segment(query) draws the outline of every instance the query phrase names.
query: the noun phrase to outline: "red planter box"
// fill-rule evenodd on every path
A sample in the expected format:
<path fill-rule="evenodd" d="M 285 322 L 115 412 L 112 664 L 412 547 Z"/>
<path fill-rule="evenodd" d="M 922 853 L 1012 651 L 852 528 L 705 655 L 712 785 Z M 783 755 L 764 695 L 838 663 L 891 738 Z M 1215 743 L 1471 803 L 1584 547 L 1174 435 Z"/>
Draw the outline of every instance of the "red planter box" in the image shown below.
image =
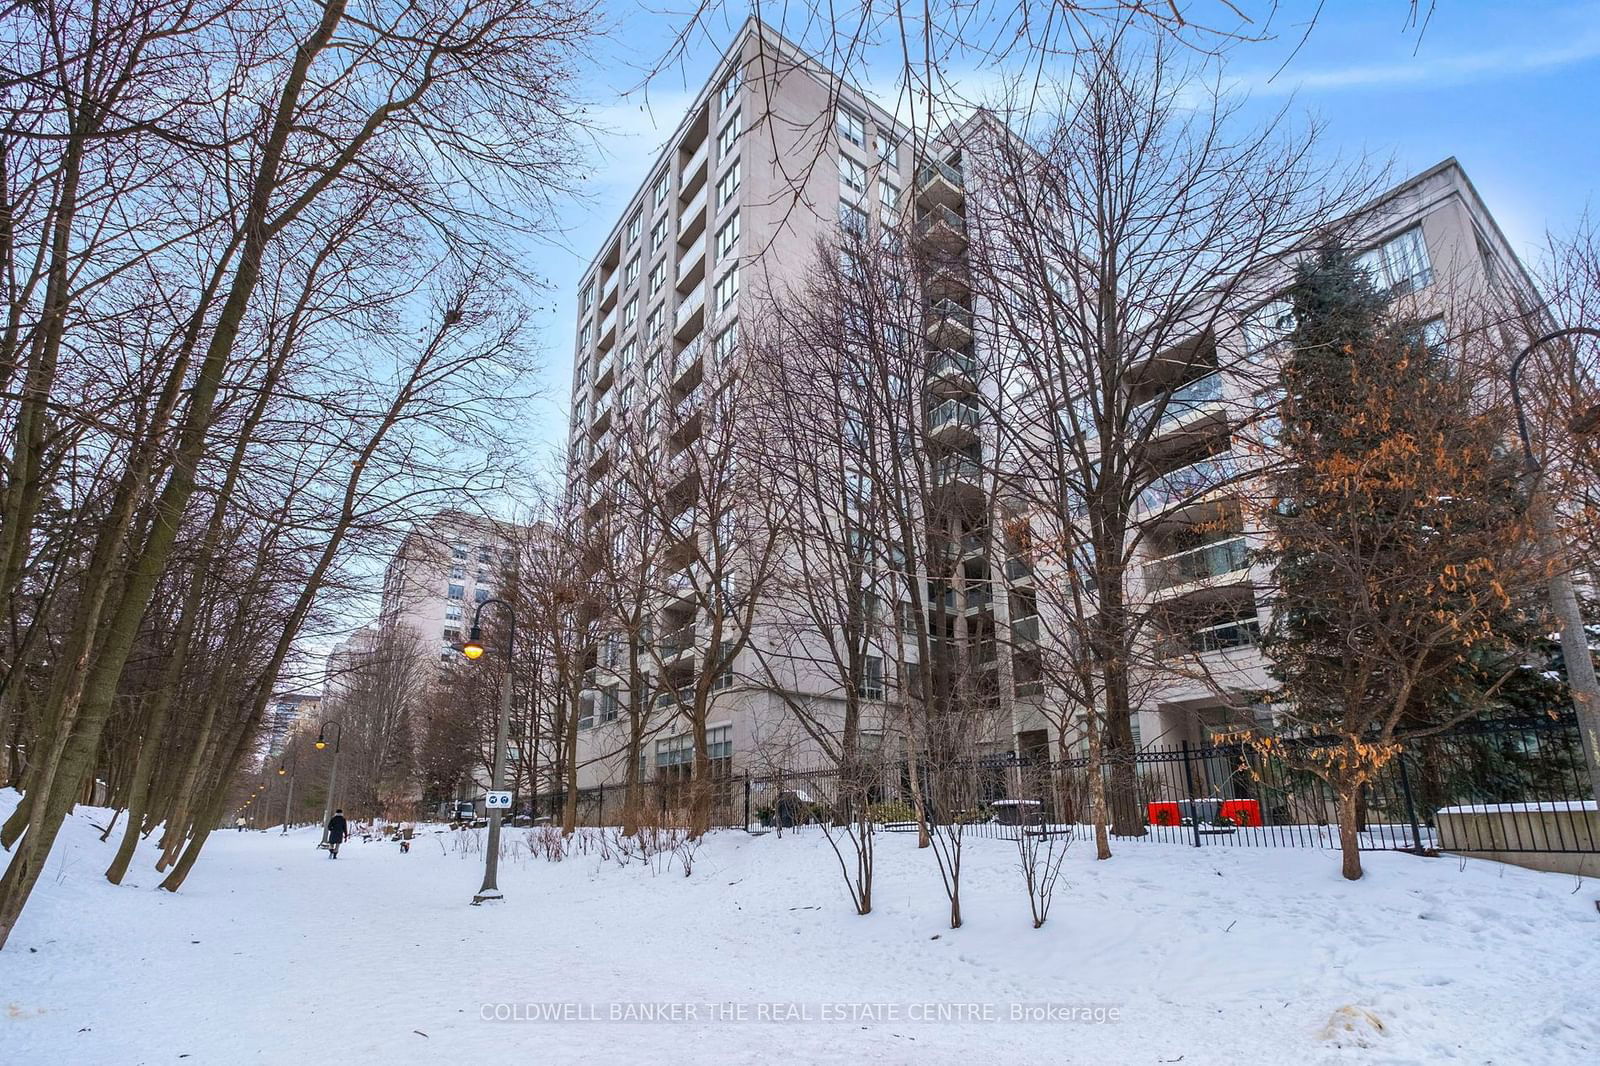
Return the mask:
<path fill-rule="evenodd" d="M 1182 815 L 1180 805 L 1175 802 L 1152 802 L 1147 805 L 1147 820 L 1149 824 L 1161 826 L 1179 826 L 1182 822 Z"/>
<path fill-rule="evenodd" d="M 1220 818 L 1239 826 L 1259 827 L 1263 824 L 1259 801 L 1247 799 L 1226 801 L 1221 805 Z"/>

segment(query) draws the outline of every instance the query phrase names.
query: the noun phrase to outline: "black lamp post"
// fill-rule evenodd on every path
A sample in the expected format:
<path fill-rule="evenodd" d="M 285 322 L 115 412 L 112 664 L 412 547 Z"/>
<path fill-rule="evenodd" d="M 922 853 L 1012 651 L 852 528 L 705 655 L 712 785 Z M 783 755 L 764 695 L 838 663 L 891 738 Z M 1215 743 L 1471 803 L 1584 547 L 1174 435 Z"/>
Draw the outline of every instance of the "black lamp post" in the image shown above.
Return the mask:
<path fill-rule="evenodd" d="M 491 791 L 501 791 L 504 784 L 510 713 L 512 702 L 514 654 L 516 625 L 514 609 L 504 600 L 492 598 L 479 603 L 474 612 L 468 640 L 458 648 L 469 661 L 477 661 L 484 653 L 480 621 L 483 609 L 492 604 L 504 609 L 508 619 L 505 668 L 502 685 L 491 776 Z M 503 898 L 497 884 L 497 870 L 502 808 L 496 807 L 487 810 L 489 821 L 483 884 L 471 902 L 475 905 Z"/>
<path fill-rule="evenodd" d="M 324 721 L 319 729 L 319 734 L 313 745 L 318 752 L 328 747 L 327 734 L 330 725 L 335 731 L 333 743 L 333 758 L 331 763 L 327 795 L 322 823 L 323 827 L 321 843 L 327 843 L 328 825 L 334 809 L 334 799 L 337 777 L 338 762 L 342 737 L 342 724 L 337 721 Z"/>

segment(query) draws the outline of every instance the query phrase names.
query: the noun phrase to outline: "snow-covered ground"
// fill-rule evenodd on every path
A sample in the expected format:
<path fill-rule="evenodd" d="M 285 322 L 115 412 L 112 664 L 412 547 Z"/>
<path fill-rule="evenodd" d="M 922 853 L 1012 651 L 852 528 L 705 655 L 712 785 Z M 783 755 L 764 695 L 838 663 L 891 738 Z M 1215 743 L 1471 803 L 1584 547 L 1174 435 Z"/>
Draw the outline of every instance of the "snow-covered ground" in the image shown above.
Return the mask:
<path fill-rule="evenodd" d="M 315 849 L 316 832 L 216 834 L 181 894 L 158 893 L 148 845 L 120 889 L 100 877 L 111 852 L 92 827 L 106 812 L 77 811 L 0 963 L 0 1061 L 8 1063 L 608 1063 L 615 1062 L 1084 1063 L 1600 1062 L 1593 988 L 1600 957 L 1600 883 L 1481 862 L 1371 853 L 1362 883 L 1343 883 L 1332 851 L 1131 845 L 1103 864 L 1075 844 L 1048 924 L 1032 930 L 1012 843 L 978 838 L 967 843 L 963 929 L 952 931 L 933 859 L 904 834 L 881 837 L 875 913 L 861 918 L 849 911 L 834 856 L 816 829 L 780 837 L 717 833 L 698 850 L 691 875 L 578 854 L 558 864 L 527 855 L 523 829 L 501 873 L 504 903 L 469 907 L 482 868 L 456 834 L 426 835 L 404 856 L 393 843 L 350 843 L 335 863 Z M 610 1021 L 629 1007 L 677 1015 L 677 1020 Z M 1012 1019 L 1021 1004 L 1056 1006 L 1054 1019 Z M 15 793 L 0 793 L 0 816 L 15 803 Z"/>

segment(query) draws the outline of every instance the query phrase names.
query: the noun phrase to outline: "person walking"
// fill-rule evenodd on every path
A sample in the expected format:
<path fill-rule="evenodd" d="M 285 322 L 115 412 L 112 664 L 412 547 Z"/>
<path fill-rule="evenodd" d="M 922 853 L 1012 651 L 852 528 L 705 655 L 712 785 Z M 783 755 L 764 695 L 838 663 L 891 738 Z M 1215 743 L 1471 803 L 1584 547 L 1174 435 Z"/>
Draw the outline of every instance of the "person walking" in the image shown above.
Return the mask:
<path fill-rule="evenodd" d="M 340 845 L 348 834 L 348 825 L 341 809 L 338 809 L 328 823 L 327 828 L 329 855 L 330 859 L 336 859 Z"/>
<path fill-rule="evenodd" d="M 241 832 L 243 831 L 246 825 L 246 819 L 241 816 L 236 819 L 236 831 Z"/>

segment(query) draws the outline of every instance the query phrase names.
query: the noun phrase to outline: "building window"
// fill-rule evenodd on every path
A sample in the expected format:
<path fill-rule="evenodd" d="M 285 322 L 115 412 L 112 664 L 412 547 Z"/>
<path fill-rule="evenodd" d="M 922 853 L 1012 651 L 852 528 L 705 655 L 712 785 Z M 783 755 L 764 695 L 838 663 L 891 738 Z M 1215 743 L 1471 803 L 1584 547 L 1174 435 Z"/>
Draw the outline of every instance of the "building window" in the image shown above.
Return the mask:
<path fill-rule="evenodd" d="M 654 206 L 659 208 L 666 202 L 670 187 L 670 178 L 668 173 L 664 172 L 655 180 L 652 197 Z"/>
<path fill-rule="evenodd" d="M 459 621 L 462 617 L 462 607 L 456 603 L 452 603 L 447 605 L 444 616 L 447 621 Z"/>
<path fill-rule="evenodd" d="M 649 313 L 644 333 L 647 343 L 652 340 L 660 333 L 663 317 L 663 307 L 659 305 Z"/>
<path fill-rule="evenodd" d="M 467 545 L 464 543 L 453 543 L 451 546 L 452 554 L 452 558 L 456 560 L 466 560 L 468 553 Z"/>
<path fill-rule="evenodd" d="M 578 728 L 582 730 L 591 728 L 594 723 L 594 705 L 592 699 L 580 701 Z"/>
<path fill-rule="evenodd" d="M 656 746 L 656 767 L 665 767 L 689 764 L 693 757 L 693 738 L 691 733 L 680 736 L 658 740 Z"/>
<path fill-rule="evenodd" d="M 465 576 L 465 566 L 458 564 L 451 566 L 450 575 L 450 579 L 458 581 L 463 580 Z"/>
<path fill-rule="evenodd" d="M 728 75 L 721 86 L 719 91 L 720 105 L 724 110 L 733 105 L 737 100 L 739 90 L 742 84 L 742 70 L 736 69 Z"/>
<path fill-rule="evenodd" d="M 736 158 L 732 165 L 719 180 L 716 187 L 717 207 L 721 208 L 731 202 L 739 187 L 740 181 L 740 162 Z"/>
<path fill-rule="evenodd" d="M 593 283 L 591 282 L 584 285 L 580 293 L 580 315 L 588 312 L 592 306 L 593 298 Z"/>
<path fill-rule="evenodd" d="M 1394 295 L 1403 295 L 1425 287 L 1432 282 L 1431 263 L 1421 227 L 1414 226 L 1359 256 L 1356 263 L 1368 273 L 1375 286 Z"/>
<path fill-rule="evenodd" d="M 842 156 L 840 160 L 840 173 L 841 187 L 849 193 L 858 195 L 864 193 L 867 187 L 867 172 L 864 166 L 848 156 Z"/>
<path fill-rule="evenodd" d="M 868 225 L 868 215 L 858 207 L 852 204 L 841 202 L 839 213 L 841 229 L 847 234 L 857 238 L 866 237 Z"/>
<path fill-rule="evenodd" d="M 863 673 L 858 686 L 858 695 L 865 699 L 882 699 L 884 695 L 883 674 L 883 661 L 881 657 L 875 656 L 866 656 L 863 662 Z"/>
<path fill-rule="evenodd" d="M 1242 325 L 1248 354 L 1257 355 L 1267 351 L 1285 339 L 1296 326 L 1293 305 L 1288 300 L 1275 300 L 1267 303 L 1245 317 Z"/>
<path fill-rule="evenodd" d="M 730 256 L 736 248 L 739 235 L 739 216 L 736 211 L 717 232 L 715 243 L 715 253 L 718 260 L 724 259 Z"/>
<path fill-rule="evenodd" d="M 893 139 L 883 132 L 878 132 L 875 137 L 875 146 L 878 157 L 891 166 L 895 166 L 896 158 L 896 145 Z"/>
<path fill-rule="evenodd" d="M 475 589 L 474 599 L 476 603 L 481 604 L 487 601 L 491 595 L 491 590 L 484 587 L 479 587 Z"/>
<path fill-rule="evenodd" d="M 481 564 L 486 564 L 491 562 L 493 557 L 493 549 L 488 545 L 480 545 L 478 549 L 478 562 Z"/>
<path fill-rule="evenodd" d="M 449 583 L 447 589 L 447 597 L 452 600 L 463 600 L 465 596 L 465 588 L 463 584 L 453 583 Z"/>
<path fill-rule="evenodd" d="M 707 757 L 714 760 L 721 760 L 730 759 L 732 754 L 732 748 L 731 725 L 707 728 Z"/>
<path fill-rule="evenodd" d="M 736 320 L 715 336 L 712 348 L 713 361 L 718 364 L 722 364 L 734 356 L 737 350 L 738 340 L 738 324 Z"/>
<path fill-rule="evenodd" d="M 878 184 L 880 196 L 880 202 L 885 212 L 892 212 L 898 209 L 900 201 L 900 188 L 885 177 L 880 176 Z"/>
<path fill-rule="evenodd" d="M 459 627 L 445 627 L 443 630 L 443 640 L 448 644 L 454 644 L 460 641 L 461 636 Z"/>
<path fill-rule="evenodd" d="M 624 272 L 623 287 L 627 287 L 633 285 L 639 277 L 641 266 L 639 257 L 635 256 L 627 265 Z"/>
<path fill-rule="evenodd" d="M 866 140 L 865 127 L 865 121 L 861 116 L 846 108 L 839 107 L 836 112 L 836 126 L 839 136 L 849 143 L 858 147 L 865 147 Z"/>
<path fill-rule="evenodd" d="M 621 350 L 619 358 L 619 369 L 624 370 L 631 366 L 637 353 L 638 347 L 637 339 L 631 339 L 624 344 Z"/>
<path fill-rule="evenodd" d="M 630 247 L 638 242 L 642 228 L 642 210 L 635 212 L 627 224 L 626 237 L 626 243 Z"/>
<path fill-rule="evenodd" d="M 625 411 L 631 407 L 634 391 L 634 387 L 633 382 L 629 381 L 623 385 L 619 391 L 618 398 L 618 403 L 619 411 Z"/>
<path fill-rule="evenodd" d="M 742 127 L 740 111 L 735 109 L 727 119 L 722 127 L 718 137 L 718 159 L 726 158 L 736 147 Z"/>
<path fill-rule="evenodd" d="M 664 284 L 666 273 L 666 263 L 663 259 L 653 267 L 649 276 L 648 292 L 652 296 L 659 292 Z"/>
<path fill-rule="evenodd" d="M 598 718 L 600 723 L 607 723 L 615 721 L 619 714 L 619 708 L 618 687 L 614 685 L 601 689 Z"/>
<path fill-rule="evenodd" d="M 655 251 L 660 250 L 666 242 L 668 230 L 668 219 L 664 215 L 653 224 L 650 239 L 650 250 Z"/>
<path fill-rule="evenodd" d="M 637 319 L 639 303 L 638 297 L 634 297 L 625 305 L 622 324 L 622 328 L 625 330 L 633 326 Z"/>
<path fill-rule="evenodd" d="M 738 266 L 734 265 L 716 282 L 714 293 L 717 310 L 722 311 L 732 304 L 738 293 Z"/>
<path fill-rule="evenodd" d="M 721 691 L 732 687 L 735 680 L 735 659 L 734 642 L 728 641 L 721 641 L 717 660 L 724 665 L 714 678 L 711 687 L 712 691 Z"/>

